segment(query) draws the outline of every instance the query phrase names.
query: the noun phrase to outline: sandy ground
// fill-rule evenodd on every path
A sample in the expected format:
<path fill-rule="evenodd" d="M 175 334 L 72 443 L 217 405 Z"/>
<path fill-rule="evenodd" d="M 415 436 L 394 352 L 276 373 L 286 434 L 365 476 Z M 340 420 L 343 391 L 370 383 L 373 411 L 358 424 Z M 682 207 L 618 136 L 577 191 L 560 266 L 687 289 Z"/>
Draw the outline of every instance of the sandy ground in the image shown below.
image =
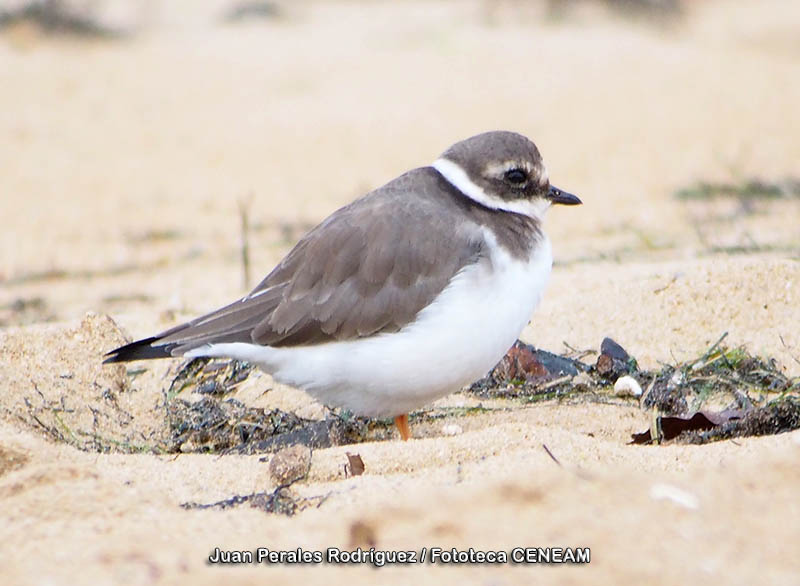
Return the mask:
<path fill-rule="evenodd" d="M 291 4 L 276 21 L 221 24 L 225 3 L 147 3 L 140 34 L 117 42 L 43 37 L 25 26 L 0 34 L 0 412 L 0 580 L 3 584 L 294 583 L 401 583 L 421 579 L 458 583 L 673 584 L 712 580 L 732 584 L 797 584 L 800 579 L 800 434 L 795 433 L 693 446 L 630 446 L 630 433 L 647 428 L 649 415 L 630 403 L 509 405 L 481 415 L 443 418 L 418 426 L 413 442 L 383 441 L 314 451 L 308 479 L 292 488 L 314 504 L 289 519 L 244 506 L 225 510 L 183 510 L 180 503 L 212 501 L 273 488 L 266 466 L 257 456 L 152 455 L 82 451 L 48 436 L 30 415 L 59 413 L 75 425 L 100 429 L 128 445 L 147 447 L 163 426 L 163 394 L 176 363 L 100 367 L 101 352 L 233 299 L 245 290 L 239 258 L 239 203 L 249 201 L 254 281 L 273 266 L 303 231 L 352 198 L 413 166 L 426 164 L 453 141 L 493 127 L 513 129 L 533 137 L 545 156 L 554 183 L 583 197 L 584 207 L 552 210 L 548 226 L 557 262 L 546 297 L 522 337 L 544 349 L 595 348 L 610 334 L 646 366 L 689 359 L 728 332 L 727 344 L 777 358 L 789 375 L 800 375 L 800 200 L 682 202 L 674 193 L 699 181 L 780 181 L 797 176 L 800 157 L 800 4 L 787 0 L 693 3 L 684 20 L 665 27 L 630 21 L 587 3 L 561 21 L 514 2 L 501 3 L 490 20 L 483 4 L 436 2 Z M 589 565 L 430 565 L 399 566 L 275 565 L 208 566 L 212 549 L 310 549 L 371 547 L 385 550 L 451 547 L 509 551 L 516 547 L 591 547 Z M 312 418 L 322 411 L 297 391 L 273 385 L 266 375 L 254 378 L 240 395 L 248 404 L 292 408 Z M 365 475 L 345 478 L 346 452 L 359 452 L 366 465 Z M 470 405 L 472 399 L 454 394 L 435 408 Z"/>

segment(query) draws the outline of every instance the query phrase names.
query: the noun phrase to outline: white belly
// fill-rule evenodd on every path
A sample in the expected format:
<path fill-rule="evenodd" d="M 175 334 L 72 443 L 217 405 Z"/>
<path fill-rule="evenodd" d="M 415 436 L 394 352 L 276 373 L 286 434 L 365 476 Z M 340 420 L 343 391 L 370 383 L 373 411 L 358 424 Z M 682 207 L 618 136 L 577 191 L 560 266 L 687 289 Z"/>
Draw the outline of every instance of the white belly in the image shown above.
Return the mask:
<path fill-rule="evenodd" d="M 532 258 L 526 262 L 514 259 L 503 250 L 494 247 L 490 262 L 484 260 L 461 271 L 433 302 L 419 313 L 416 320 L 399 331 L 356 340 L 301 347 L 275 348 L 243 343 L 218 344 L 194 349 L 186 356 L 226 356 L 256 363 L 280 382 L 301 388 L 326 405 L 344 407 L 355 413 L 373 417 L 399 415 L 421 407 L 485 375 L 503 357 L 530 319 L 548 279 L 552 264 L 551 246 L 545 235 Z"/>

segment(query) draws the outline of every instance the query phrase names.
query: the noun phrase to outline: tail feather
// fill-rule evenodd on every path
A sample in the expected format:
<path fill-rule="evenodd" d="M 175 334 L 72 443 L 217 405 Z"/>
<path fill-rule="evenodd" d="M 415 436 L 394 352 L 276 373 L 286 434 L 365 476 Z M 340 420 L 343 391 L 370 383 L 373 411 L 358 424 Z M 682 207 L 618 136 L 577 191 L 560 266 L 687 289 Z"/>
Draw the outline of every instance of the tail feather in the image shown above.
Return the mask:
<path fill-rule="evenodd" d="M 171 350 L 175 344 L 155 346 L 152 344 L 160 339 L 157 335 L 149 338 L 136 341 L 115 349 L 107 353 L 104 363 L 129 362 L 127 361 L 172 357 Z"/>
<path fill-rule="evenodd" d="M 210 313 L 147 338 L 132 342 L 107 353 L 104 363 L 111 363 L 179 356 L 190 350 L 208 344 L 235 342 L 253 342 L 251 335 L 254 328 L 274 310 L 280 300 L 280 295 L 268 290 L 265 294 L 254 297 L 246 297 Z"/>
<path fill-rule="evenodd" d="M 231 323 L 226 324 L 220 320 L 214 320 L 210 329 L 205 322 L 196 325 L 192 322 L 177 326 L 154 336 L 132 342 L 107 353 L 104 363 L 110 363 L 149 359 L 166 358 L 184 355 L 188 351 L 204 345 L 211 344 L 234 342 L 245 342 L 252 343 L 251 332 L 254 326 L 246 320 L 240 322 L 236 320 Z"/>

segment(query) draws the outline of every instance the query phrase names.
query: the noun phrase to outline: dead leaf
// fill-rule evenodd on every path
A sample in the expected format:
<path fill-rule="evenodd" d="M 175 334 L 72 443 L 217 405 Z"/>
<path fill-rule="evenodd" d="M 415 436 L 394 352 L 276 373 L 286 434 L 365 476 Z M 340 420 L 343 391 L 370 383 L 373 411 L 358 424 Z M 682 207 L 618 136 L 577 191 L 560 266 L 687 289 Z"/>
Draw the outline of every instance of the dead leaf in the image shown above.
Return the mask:
<path fill-rule="evenodd" d="M 362 459 L 359 454 L 354 454 L 347 452 L 346 455 L 348 459 L 348 464 L 345 465 L 345 476 L 358 476 L 362 474 L 365 470 L 365 465 Z"/>
<path fill-rule="evenodd" d="M 711 429 L 729 421 L 740 419 L 744 414 L 744 410 L 731 409 L 718 412 L 701 411 L 685 417 L 677 416 L 659 416 L 655 418 L 654 423 L 658 428 L 657 430 L 649 429 L 640 433 L 632 434 L 632 444 L 651 444 L 655 437 L 665 441 L 673 439 L 682 433 L 688 431 L 702 431 Z"/>

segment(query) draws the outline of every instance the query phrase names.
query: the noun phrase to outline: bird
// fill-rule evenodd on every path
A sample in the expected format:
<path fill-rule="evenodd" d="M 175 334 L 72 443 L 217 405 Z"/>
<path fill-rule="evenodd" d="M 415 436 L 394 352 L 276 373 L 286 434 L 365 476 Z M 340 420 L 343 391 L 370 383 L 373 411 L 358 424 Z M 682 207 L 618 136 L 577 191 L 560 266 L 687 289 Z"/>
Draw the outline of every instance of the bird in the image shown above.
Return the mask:
<path fill-rule="evenodd" d="M 175 357 L 208 357 L 237 359 L 255 364 L 279 382 L 302 389 L 324 405 L 372 418 L 392 418 L 403 441 L 412 437 L 407 414 L 482 377 L 503 357 L 529 322 L 549 278 L 553 260 L 550 240 L 542 229 L 545 213 L 552 204 L 579 205 L 581 199 L 552 185 L 537 146 L 524 135 L 509 131 L 486 131 L 451 145 L 431 165 L 414 168 L 341 208 L 310 230 L 252 291 L 228 305 L 157 334 L 114 349 L 105 355 L 105 363 Z"/>

